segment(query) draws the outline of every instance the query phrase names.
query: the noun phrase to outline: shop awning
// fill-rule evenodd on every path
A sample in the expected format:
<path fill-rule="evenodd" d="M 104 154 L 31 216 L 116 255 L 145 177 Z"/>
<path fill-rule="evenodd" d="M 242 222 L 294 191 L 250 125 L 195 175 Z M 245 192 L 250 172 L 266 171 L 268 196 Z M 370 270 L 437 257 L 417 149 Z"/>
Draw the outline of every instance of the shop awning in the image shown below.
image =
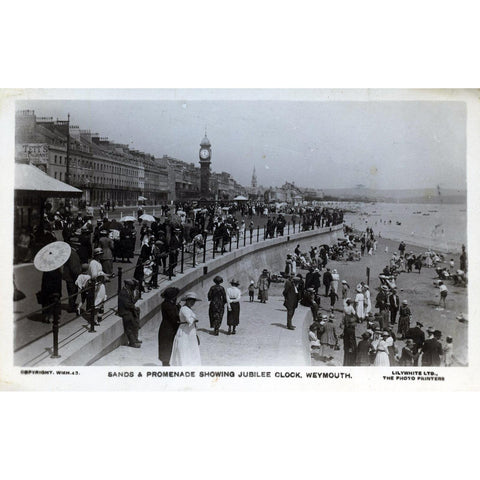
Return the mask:
<path fill-rule="evenodd" d="M 15 163 L 15 192 L 27 192 L 42 195 L 48 197 L 70 197 L 81 196 L 82 191 L 63 182 L 51 177 L 33 165 Z"/>

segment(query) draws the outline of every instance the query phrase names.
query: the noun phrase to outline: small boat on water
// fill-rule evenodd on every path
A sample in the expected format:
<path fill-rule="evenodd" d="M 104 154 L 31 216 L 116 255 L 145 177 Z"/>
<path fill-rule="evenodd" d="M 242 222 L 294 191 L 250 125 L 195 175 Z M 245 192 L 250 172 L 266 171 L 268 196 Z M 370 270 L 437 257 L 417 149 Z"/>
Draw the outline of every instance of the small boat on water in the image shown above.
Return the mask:
<path fill-rule="evenodd" d="M 428 216 L 431 214 L 427 213 L 423 213 L 423 216 Z"/>
<path fill-rule="evenodd" d="M 417 212 L 413 212 L 413 214 L 420 214 L 423 212 L 419 211 L 415 211 Z"/>

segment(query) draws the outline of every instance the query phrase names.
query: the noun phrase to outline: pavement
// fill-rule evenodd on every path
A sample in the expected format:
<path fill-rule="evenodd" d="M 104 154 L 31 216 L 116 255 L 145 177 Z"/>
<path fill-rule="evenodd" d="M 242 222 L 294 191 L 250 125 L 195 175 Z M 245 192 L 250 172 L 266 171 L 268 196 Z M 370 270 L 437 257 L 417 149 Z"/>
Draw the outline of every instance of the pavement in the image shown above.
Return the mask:
<path fill-rule="evenodd" d="M 269 293 L 269 300 L 264 305 L 257 300 L 250 303 L 248 293 L 243 295 L 240 305 L 240 322 L 235 335 L 227 335 L 226 312 L 224 316 L 219 336 L 214 336 L 209 326 L 208 301 L 199 302 L 193 307 L 199 318 L 197 330 L 200 341 L 202 366 L 306 366 L 310 364 L 307 330 L 311 318 L 310 309 L 301 306 L 296 310 L 293 323 L 296 327 L 294 331 L 286 329 L 286 310 L 283 306 L 283 283 L 272 283 Z M 161 313 L 145 325 L 140 331 L 139 337 L 144 342 L 139 350 L 122 345 L 93 364 L 95 366 L 162 366 L 161 362 L 158 358 L 158 331 L 161 320 Z"/>
<path fill-rule="evenodd" d="M 284 284 L 272 284 L 268 304 L 250 303 L 246 293 L 242 296 L 240 320 L 240 325 L 235 336 L 226 334 L 226 314 L 219 337 L 213 336 L 208 325 L 208 302 L 204 301 L 194 306 L 200 318 L 198 329 L 201 345 L 202 365 L 223 366 L 291 366 L 295 365 L 330 366 L 341 366 L 343 362 L 343 344 L 339 340 L 340 350 L 326 352 L 330 359 L 321 358 L 317 353 L 310 354 L 309 344 L 305 342 L 306 329 L 312 320 L 308 309 L 299 305 L 294 318 L 297 329 L 293 332 L 286 329 L 286 312 L 281 294 Z M 439 291 L 432 283 L 436 275 L 434 269 L 423 268 L 421 273 L 401 273 L 397 279 L 397 288 L 400 300 L 408 299 L 413 315 L 412 322 L 421 321 L 426 329 L 429 325 L 442 331 L 443 339 L 448 335 L 453 336 L 454 366 L 468 365 L 468 322 L 460 322 L 455 317 L 461 313 L 467 314 L 467 289 L 448 284 L 447 310 L 438 309 Z M 330 261 L 328 267 L 338 269 L 341 280 L 345 279 L 352 289 L 361 281 L 366 281 L 366 266 L 371 268 L 370 285 L 373 307 L 380 282 L 377 276 L 385 266 L 398 246 L 398 242 L 380 238 L 376 254 L 354 262 Z M 139 366 L 161 366 L 157 353 L 157 335 L 161 319 L 159 314 L 140 330 L 140 337 L 143 341 L 142 348 L 138 349 L 122 346 L 97 361 L 94 365 Z M 339 336 L 343 307 L 341 300 L 335 304 L 335 326 Z M 321 311 L 330 312 L 330 300 L 322 296 Z M 358 342 L 366 327 L 362 324 L 355 329 Z M 422 253 L 425 249 L 407 245 L 407 250 Z M 405 343 L 398 339 L 397 346 L 400 352 Z M 452 255 L 458 265 L 458 255 Z"/>

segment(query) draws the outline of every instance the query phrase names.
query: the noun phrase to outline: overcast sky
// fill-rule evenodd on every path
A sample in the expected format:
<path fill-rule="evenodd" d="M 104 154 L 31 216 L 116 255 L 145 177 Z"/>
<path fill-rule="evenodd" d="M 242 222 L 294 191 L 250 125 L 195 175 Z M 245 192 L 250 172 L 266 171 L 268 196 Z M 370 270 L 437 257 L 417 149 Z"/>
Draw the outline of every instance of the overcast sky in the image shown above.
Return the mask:
<path fill-rule="evenodd" d="M 69 111 L 72 125 L 95 132 L 112 140 L 158 156 L 166 154 L 185 161 L 198 163 L 199 144 L 203 137 L 205 128 L 212 145 L 212 169 L 217 172 L 228 171 L 243 185 L 249 185 L 255 164 L 259 184 L 279 186 L 287 180 L 306 187 L 327 188 L 346 188 L 361 184 L 371 188 L 422 188 L 440 185 L 444 188 L 466 188 L 466 108 L 464 102 L 399 102 L 233 101 L 73 101 L 17 101 L 17 108 L 33 108 L 38 116 L 51 116 L 65 119 Z"/>

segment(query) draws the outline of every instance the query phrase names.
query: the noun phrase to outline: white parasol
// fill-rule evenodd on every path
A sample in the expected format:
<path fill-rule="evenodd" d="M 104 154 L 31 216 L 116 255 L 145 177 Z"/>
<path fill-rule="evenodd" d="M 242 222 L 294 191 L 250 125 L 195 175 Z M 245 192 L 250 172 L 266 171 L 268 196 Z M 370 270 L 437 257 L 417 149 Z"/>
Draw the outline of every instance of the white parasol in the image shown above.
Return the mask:
<path fill-rule="evenodd" d="M 57 241 L 44 246 L 36 255 L 34 259 L 34 265 L 37 270 L 44 272 L 54 271 L 66 263 L 70 256 L 71 252 L 71 247 L 67 242 Z"/>
<path fill-rule="evenodd" d="M 120 219 L 120 222 L 126 222 L 130 221 L 135 222 L 136 220 L 136 218 L 132 216 L 125 216 Z"/>
<path fill-rule="evenodd" d="M 139 218 L 144 221 L 149 222 L 155 222 L 156 220 L 152 215 L 146 214 L 144 214 L 139 217 Z"/>

